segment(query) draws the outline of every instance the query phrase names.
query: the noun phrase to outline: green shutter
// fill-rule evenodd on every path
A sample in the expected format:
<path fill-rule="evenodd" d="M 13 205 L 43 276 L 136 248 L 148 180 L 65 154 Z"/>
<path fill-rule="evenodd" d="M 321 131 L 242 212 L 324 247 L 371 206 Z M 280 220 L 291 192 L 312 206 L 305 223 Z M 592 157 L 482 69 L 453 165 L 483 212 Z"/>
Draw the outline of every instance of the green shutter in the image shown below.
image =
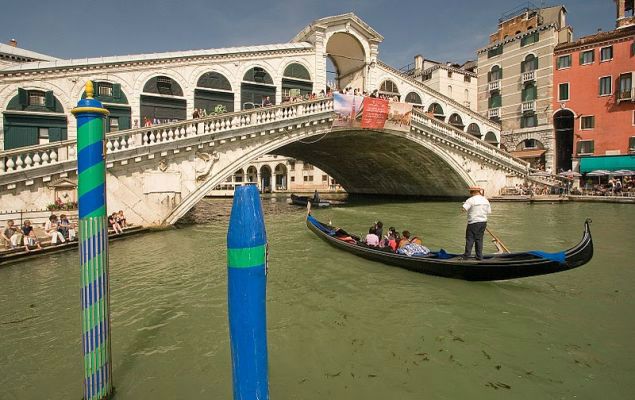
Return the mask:
<path fill-rule="evenodd" d="M 18 88 L 18 94 L 19 104 L 23 107 L 29 106 L 28 105 L 28 91 L 24 89 L 20 88 Z"/>
<path fill-rule="evenodd" d="M 116 99 L 120 99 L 121 97 L 121 86 L 122 85 L 114 83 L 116 84 L 113 84 L 113 97 Z"/>
<path fill-rule="evenodd" d="M 579 64 L 582 65 L 583 63 L 583 52 L 580 52 L 579 55 Z"/>
<path fill-rule="evenodd" d="M 499 79 L 502 80 L 503 78 L 503 70 L 501 67 L 499 70 Z"/>
<path fill-rule="evenodd" d="M 49 135 L 49 142 L 61 141 L 62 140 L 62 128 L 56 127 L 50 127 L 49 129 L 48 127 Z"/>
<path fill-rule="evenodd" d="M 94 98 L 98 98 L 99 94 L 99 88 L 98 90 L 99 84 L 97 81 L 92 81 L 93 85 L 93 96 Z"/>
<path fill-rule="evenodd" d="M 55 111 L 55 106 L 56 106 L 55 102 L 55 98 L 52 91 L 46 91 L 45 94 L 45 107 Z"/>
<path fill-rule="evenodd" d="M 497 108 L 501 106 L 501 97 L 500 95 L 496 95 L 489 98 L 489 108 Z"/>

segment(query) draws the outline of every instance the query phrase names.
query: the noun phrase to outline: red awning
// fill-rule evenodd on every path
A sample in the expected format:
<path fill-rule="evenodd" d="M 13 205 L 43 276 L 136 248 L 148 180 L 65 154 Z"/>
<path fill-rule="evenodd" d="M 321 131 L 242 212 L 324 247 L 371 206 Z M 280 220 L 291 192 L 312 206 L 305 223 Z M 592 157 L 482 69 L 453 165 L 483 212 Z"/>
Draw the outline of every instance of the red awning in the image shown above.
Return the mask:
<path fill-rule="evenodd" d="M 546 151 L 545 149 L 537 149 L 535 150 L 531 150 L 513 151 L 510 153 L 514 156 L 523 159 L 537 158 L 543 155 Z"/>

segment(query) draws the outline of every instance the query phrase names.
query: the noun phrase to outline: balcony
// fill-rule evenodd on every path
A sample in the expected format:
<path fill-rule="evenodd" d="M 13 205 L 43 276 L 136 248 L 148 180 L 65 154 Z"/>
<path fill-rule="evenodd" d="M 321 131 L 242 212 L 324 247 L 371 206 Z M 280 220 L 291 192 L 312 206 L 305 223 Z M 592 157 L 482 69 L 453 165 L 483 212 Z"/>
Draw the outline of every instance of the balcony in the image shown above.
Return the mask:
<path fill-rule="evenodd" d="M 634 90 L 632 89 L 630 90 L 621 90 L 617 92 L 617 100 L 618 102 L 623 101 L 633 100 L 633 94 Z"/>
<path fill-rule="evenodd" d="M 535 71 L 532 70 L 532 71 L 522 73 L 522 82 L 523 84 L 527 82 L 535 81 Z"/>
<path fill-rule="evenodd" d="M 491 91 L 500 90 L 501 84 L 500 85 L 501 81 L 499 80 L 494 80 L 496 81 L 489 82 L 488 85 L 488 90 Z"/>
<path fill-rule="evenodd" d="M 528 101 L 522 102 L 521 107 L 521 112 L 530 112 L 528 111 L 535 112 L 536 110 L 536 101 L 534 100 L 530 101 Z"/>
<path fill-rule="evenodd" d="M 488 110 L 488 118 L 491 119 L 496 119 L 500 118 L 500 107 L 498 108 L 493 108 Z"/>

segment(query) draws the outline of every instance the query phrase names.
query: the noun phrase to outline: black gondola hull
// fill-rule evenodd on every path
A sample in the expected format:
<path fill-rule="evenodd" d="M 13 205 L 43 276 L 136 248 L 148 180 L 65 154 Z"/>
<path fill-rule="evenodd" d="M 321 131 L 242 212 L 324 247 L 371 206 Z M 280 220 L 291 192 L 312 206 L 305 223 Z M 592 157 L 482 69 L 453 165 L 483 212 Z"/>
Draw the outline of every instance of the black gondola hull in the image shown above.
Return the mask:
<path fill-rule="evenodd" d="M 430 257 L 407 256 L 362 245 L 349 243 L 326 233 L 307 218 L 306 222 L 309 229 L 322 239 L 335 247 L 366 259 L 383 263 L 426 274 L 471 281 L 490 281 L 511 279 L 548 274 L 565 271 L 581 266 L 589 262 L 593 255 L 593 245 L 589 225 L 589 221 L 585 222 L 585 230 L 581 241 L 575 246 L 565 252 L 565 261 L 561 262 L 535 256 L 529 253 L 518 253 L 486 255 L 485 260 L 460 260 L 456 257 L 445 259 Z M 334 227 L 315 221 L 328 230 Z"/>

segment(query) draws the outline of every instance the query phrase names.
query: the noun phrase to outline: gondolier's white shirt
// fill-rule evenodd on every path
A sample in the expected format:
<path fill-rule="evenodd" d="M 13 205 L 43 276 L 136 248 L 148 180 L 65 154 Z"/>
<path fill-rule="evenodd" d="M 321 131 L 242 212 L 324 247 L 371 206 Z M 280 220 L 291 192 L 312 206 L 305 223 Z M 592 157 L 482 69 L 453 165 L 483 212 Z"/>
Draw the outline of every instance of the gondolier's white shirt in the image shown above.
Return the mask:
<path fill-rule="evenodd" d="M 479 222 L 487 222 L 487 215 L 491 213 L 491 209 L 489 201 L 482 195 L 478 194 L 471 197 L 464 202 L 463 207 L 468 213 L 468 224 Z"/>

